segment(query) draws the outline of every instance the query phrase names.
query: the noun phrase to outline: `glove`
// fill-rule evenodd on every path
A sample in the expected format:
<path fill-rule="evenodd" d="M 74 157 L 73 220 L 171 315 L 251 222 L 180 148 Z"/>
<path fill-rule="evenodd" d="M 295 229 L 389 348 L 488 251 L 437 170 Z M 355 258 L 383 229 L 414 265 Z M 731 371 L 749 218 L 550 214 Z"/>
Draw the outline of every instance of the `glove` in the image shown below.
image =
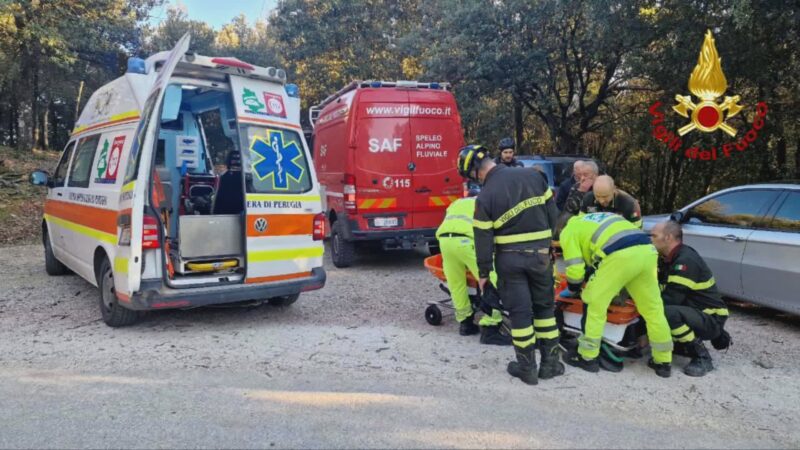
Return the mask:
<path fill-rule="evenodd" d="M 582 285 L 578 284 L 568 283 L 568 288 L 563 291 L 560 296 L 564 298 L 569 298 L 580 299 L 581 295 Z"/>
<path fill-rule="evenodd" d="M 573 299 L 580 299 L 580 292 L 578 291 L 574 291 L 568 288 L 561 291 L 560 295 L 558 296 L 562 298 Z"/>
<path fill-rule="evenodd" d="M 487 282 L 481 295 L 480 309 L 487 315 L 491 315 L 493 310 L 498 310 L 502 311 L 504 308 L 498 291 L 491 282 Z"/>

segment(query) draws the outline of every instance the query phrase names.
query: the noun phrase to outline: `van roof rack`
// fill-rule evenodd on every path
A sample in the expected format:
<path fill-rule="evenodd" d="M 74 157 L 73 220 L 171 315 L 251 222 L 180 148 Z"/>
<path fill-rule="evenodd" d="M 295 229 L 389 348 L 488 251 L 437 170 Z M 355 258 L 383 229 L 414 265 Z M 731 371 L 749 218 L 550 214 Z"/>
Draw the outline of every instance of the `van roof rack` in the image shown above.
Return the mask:
<path fill-rule="evenodd" d="M 448 82 L 423 82 L 408 80 L 385 81 L 381 80 L 355 80 L 350 83 L 338 91 L 324 99 L 322 102 L 309 108 L 309 120 L 313 127 L 314 127 L 321 111 L 325 106 L 346 93 L 356 89 L 371 88 L 399 88 L 420 89 L 449 90 L 451 86 Z"/>

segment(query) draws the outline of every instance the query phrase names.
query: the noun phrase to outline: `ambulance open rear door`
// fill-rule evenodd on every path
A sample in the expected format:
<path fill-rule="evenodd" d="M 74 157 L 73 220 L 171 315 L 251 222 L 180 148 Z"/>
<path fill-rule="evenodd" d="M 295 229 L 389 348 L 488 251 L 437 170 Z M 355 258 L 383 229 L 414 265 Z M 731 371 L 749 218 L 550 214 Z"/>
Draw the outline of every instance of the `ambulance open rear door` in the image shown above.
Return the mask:
<path fill-rule="evenodd" d="M 117 297 L 124 300 L 139 289 L 141 280 L 143 247 L 160 248 L 159 238 L 158 219 L 151 215 L 146 218 L 145 209 L 153 201 L 148 198 L 154 145 L 159 126 L 160 113 L 167 85 L 179 61 L 189 48 L 190 36 L 187 32 L 171 51 L 158 73 L 156 80 L 148 94 L 131 148 L 123 187 L 120 194 L 118 223 L 119 231 L 119 243 L 113 264 Z M 151 205 L 158 209 L 160 205 Z"/>

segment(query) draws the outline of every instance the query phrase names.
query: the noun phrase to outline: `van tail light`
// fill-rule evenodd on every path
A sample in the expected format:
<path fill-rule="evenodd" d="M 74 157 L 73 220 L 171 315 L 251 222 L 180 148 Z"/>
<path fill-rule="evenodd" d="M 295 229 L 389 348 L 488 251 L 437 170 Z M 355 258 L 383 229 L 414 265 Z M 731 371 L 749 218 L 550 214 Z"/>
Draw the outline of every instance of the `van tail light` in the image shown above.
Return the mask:
<path fill-rule="evenodd" d="M 344 185 L 343 189 L 344 199 L 344 207 L 347 212 L 353 214 L 357 214 L 356 183 L 355 176 L 350 174 L 346 174 L 344 178 Z"/>
<path fill-rule="evenodd" d="M 324 213 L 320 213 L 315 215 L 313 221 L 313 240 L 315 241 L 324 240 L 326 233 L 326 217 Z"/>
<path fill-rule="evenodd" d="M 118 239 L 118 245 L 123 246 L 130 246 L 131 234 L 131 228 L 129 224 L 124 225 L 120 225 L 120 233 Z"/>
<path fill-rule="evenodd" d="M 142 249 L 155 249 L 160 248 L 159 234 L 158 231 L 159 223 L 156 217 L 149 215 L 144 215 L 143 222 Z"/>

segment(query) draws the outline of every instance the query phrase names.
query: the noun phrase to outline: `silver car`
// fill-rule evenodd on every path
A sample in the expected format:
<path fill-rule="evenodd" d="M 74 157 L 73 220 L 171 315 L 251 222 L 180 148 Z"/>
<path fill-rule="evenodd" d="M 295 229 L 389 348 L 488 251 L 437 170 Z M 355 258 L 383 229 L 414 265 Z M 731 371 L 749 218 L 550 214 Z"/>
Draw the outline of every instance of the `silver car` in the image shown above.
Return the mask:
<path fill-rule="evenodd" d="M 672 218 L 682 223 L 685 243 L 697 250 L 712 270 L 719 290 L 725 296 L 766 306 L 795 314 L 800 314 L 800 184 L 757 184 L 730 188 L 708 195 L 669 215 L 645 216 L 643 223 L 644 230 L 649 232 L 656 223 Z"/>

